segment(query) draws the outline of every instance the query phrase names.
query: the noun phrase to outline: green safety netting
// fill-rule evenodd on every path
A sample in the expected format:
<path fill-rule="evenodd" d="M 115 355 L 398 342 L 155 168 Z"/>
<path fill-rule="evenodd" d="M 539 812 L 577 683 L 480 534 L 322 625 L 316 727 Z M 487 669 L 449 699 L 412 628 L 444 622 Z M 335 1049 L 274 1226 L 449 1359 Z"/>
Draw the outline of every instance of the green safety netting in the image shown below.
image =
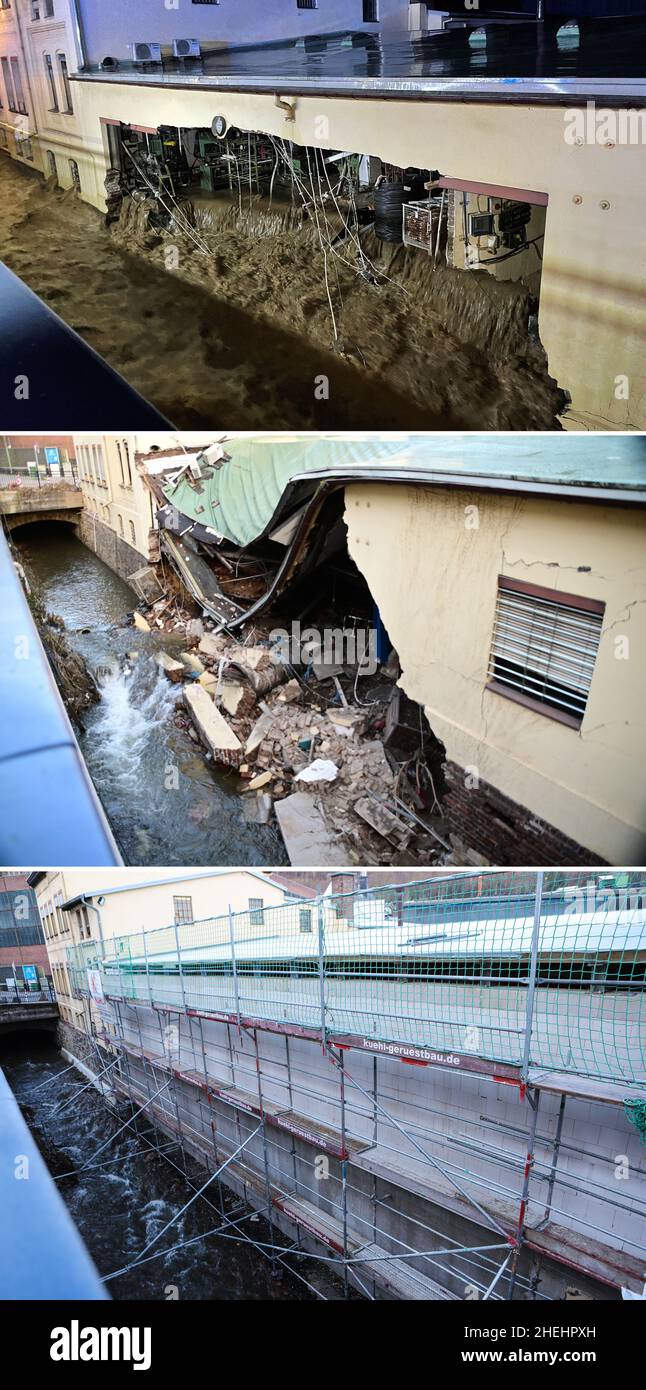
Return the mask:
<path fill-rule="evenodd" d="M 644 984 L 646 963 L 646 877 L 637 872 L 545 872 L 539 898 L 536 873 L 478 870 L 345 894 L 289 900 L 277 908 L 255 904 L 251 910 L 107 940 L 102 953 L 90 942 L 69 952 L 71 978 L 81 993 L 88 990 L 87 968 L 98 968 L 106 996 L 273 1022 L 338 1037 L 348 1035 L 370 1050 L 387 1052 L 391 1045 L 483 1058 L 493 1062 L 558 1071 L 646 1088 Z"/>
<path fill-rule="evenodd" d="M 624 1110 L 628 1118 L 635 1126 L 639 1132 L 643 1142 L 646 1143 L 646 1100 L 634 1099 L 624 1100 Z"/>

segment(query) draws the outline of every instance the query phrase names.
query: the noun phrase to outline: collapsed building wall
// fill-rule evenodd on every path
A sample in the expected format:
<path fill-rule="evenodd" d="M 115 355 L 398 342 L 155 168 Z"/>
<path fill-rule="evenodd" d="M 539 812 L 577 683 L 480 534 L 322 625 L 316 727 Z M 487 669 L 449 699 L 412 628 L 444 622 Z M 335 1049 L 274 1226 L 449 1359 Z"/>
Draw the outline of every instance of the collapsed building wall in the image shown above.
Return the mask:
<path fill-rule="evenodd" d="M 262 131 L 309 146 L 330 146 L 378 157 L 398 167 L 436 168 L 451 179 L 526 190 L 528 179 L 527 151 L 532 151 L 531 184 L 548 197 L 541 298 L 540 331 L 552 376 L 572 395 L 572 408 L 588 427 L 641 427 L 640 402 L 645 393 L 642 308 L 645 268 L 637 249 L 642 245 L 644 192 L 640 175 L 644 147 L 632 139 L 597 143 L 596 139 L 565 139 L 565 112 L 557 106 L 495 102 L 481 103 L 299 95 L 293 99 L 293 122 L 269 94 L 198 89 L 148 88 L 133 81 L 106 83 L 84 76 L 75 83 L 84 127 L 84 141 L 95 156 L 97 189 L 85 195 L 104 211 L 103 182 L 108 163 L 107 122 L 135 124 L 154 133 L 162 124 L 210 128 L 216 112 L 230 125 L 245 131 Z M 616 116 L 626 122 L 629 112 L 623 109 Z M 325 116 L 325 134 L 321 136 L 321 113 Z"/>
<path fill-rule="evenodd" d="M 366 579 L 400 659 L 402 689 L 425 709 L 431 729 L 446 747 L 448 761 L 461 769 L 464 792 L 455 788 L 461 816 L 476 822 L 488 814 L 482 802 L 490 785 L 514 802 L 514 821 L 529 852 L 534 838 L 540 853 L 526 862 L 544 862 L 540 846 L 546 821 L 589 854 L 616 863 L 640 863 L 645 851 L 641 775 L 634 747 L 644 677 L 639 638 L 643 623 L 643 525 L 638 511 L 571 502 L 556 504 L 536 498 L 454 493 L 448 489 L 362 485 L 346 489 L 346 516 L 350 554 Z M 500 575 L 606 605 L 587 703 L 579 728 L 572 727 L 492 690 L 489 673 Z M 506 862 L 510 826 L 495 834 L 496 807 L 489 810 L 489 851 L 497 862 Z"/>

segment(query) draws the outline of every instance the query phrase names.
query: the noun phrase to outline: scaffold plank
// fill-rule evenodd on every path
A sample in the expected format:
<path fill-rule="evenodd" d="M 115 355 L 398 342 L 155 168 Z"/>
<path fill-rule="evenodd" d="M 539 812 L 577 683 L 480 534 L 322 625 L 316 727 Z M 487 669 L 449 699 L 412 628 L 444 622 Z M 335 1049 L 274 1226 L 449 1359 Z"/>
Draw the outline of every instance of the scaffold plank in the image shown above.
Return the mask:
<path fill-rule="evenodd" d="M 409 1261 L 402 1259 L 385 1259 L 389 1252 L 375 1243 L 361 1249 L 361 1274 L 369 1273 L 371 1277 L 395 1297 L 402 1300 L 445 1301 L 458 1301 L 456 1296 L 413 1267 Z"/>

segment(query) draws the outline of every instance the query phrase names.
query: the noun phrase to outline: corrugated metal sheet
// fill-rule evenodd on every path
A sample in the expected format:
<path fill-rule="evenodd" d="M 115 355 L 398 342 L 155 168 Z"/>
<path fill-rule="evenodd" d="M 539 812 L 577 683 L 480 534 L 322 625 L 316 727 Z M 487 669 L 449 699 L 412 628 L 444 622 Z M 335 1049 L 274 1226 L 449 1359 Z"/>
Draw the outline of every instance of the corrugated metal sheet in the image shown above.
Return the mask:
<path fill-rule="evenodd" d="M 174 489 L 165 483 L 164 495 L 180 513 L 209 527 L 243 548 L 262 535 L 277 521 L 284 495 L 292 483 L 312 473 L 312 492 L 318 479 L 377 473 L 405 481 L 446 482 L 448 474 L 462 483 L 471 476 L 476 487 L 480 478 L 514 480 L 521 485 L 539 484 L 556 489 L 566 484 L 586 489 L 595 486 L 618 492 L 637 491 L 646 499 L 646 443 L 641 436 L 588 435 L 578 436 L 567 432 L 543 435 L 416 435 L 406 438 L 377 436 L 367 439 L 312 436 L 232 438 L 225 446 L 232 458 L 201 483 L 201 492 L 185 476 Z"/>

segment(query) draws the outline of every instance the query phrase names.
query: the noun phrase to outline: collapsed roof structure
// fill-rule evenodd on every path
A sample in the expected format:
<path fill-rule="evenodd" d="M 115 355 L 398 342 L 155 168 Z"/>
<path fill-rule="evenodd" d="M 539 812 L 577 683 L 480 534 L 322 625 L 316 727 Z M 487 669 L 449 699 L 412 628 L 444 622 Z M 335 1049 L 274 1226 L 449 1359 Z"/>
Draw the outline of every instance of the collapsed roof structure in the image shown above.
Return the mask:
<path fill-rule="evenodd" d="M 351 483 L 376 483 L 567 497 L 592 502 L 643 503 L 646 486 L 646 443 L 638 436 L 624 438 L 619 451 L 612 436 L 577 436 L 557 435 L 500 436 L 423 434 L 362 437 L 327 435 L 226 436 L 202 452 L 141 455 L 140 470 L 155 498 L 162 546 L 190 593 L 219 627 L 233 630 L 264 610 L 295 579 L 317 567 L 343 540 L 321 524 L 326 499 Z M 222 574 L 235 574 L 244 593 L 233 598 L 221 588 Z M 254 557 L 250 570 L 245 551 Z"/>

